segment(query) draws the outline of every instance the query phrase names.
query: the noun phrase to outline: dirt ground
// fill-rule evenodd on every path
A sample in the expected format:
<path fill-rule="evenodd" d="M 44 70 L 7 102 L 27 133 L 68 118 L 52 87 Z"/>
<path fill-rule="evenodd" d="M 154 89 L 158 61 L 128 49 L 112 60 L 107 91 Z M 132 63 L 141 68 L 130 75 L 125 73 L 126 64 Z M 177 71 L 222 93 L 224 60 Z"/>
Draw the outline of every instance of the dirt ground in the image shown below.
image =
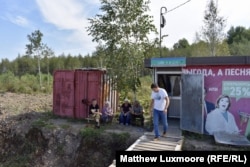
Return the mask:
<path fill-rule="evenodd" d="M 37 94 L 33 95 L 25 94 L 20 94 L 5 92 L 7 93 L 0 93 L 0 115 L 2 119 L 6 118 L 9 116 L 17 115 L 31 112 L 33 111 L 38 112 L 42 112 L 51 111 L 53 102 L 52 101 L 52 95 L 44 94 Z"/>
<path fill-rule="evenodd" d="M 109 165 L 115 157 L 115 149 L 126 149 L 138 138 L 147 130 L 140 127 L 119 125 L 115 120 L 113 123 L 101 127 L 100 133 L 102 133 L 102 137 L 97 137 L 96 141 L 86 137 L 99 133 L 92 124 L 82 120 L 76 120 L 57 117 L 52 114 L 52 94 L 37 94 L 33 95 L 9 93 L 0 93 L 0 166 L 20 166 L 21 161 L 23 166 L 68 166 L 88 166 L 94 161 L 84 162 L 81 157 L 85 157 L 91 155 L 92 158 L 99 157 L 103 154 L 109 155 L 108 160 L 103 159 L 103 164 Z M 250 150 L 249 148 L 236 147 L 225 145 L 220 145 L 216 144 L 211 136 L 199 135 L 187 132 L 183 132 L 184 138 L 183 150 L 204 150 Z M 107 148 L 109 149 L 104 149 L 97 153 L 95 149 L 99 149 L 99 147 Z M 110 152 L 101 152 L 104 150 L 109 151 L 110 147 L 114 149 Z M 111 143 L 102 144 L 109 140 Z M 117 138 L 118 142 L 114 139 Z"/>

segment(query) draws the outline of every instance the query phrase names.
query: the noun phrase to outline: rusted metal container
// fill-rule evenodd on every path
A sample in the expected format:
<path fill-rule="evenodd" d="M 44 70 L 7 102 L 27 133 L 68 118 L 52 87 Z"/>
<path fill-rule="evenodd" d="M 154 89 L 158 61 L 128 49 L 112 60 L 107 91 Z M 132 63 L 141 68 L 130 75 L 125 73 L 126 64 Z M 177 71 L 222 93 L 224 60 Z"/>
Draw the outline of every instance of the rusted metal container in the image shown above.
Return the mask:
<path fill-rule="evenodd" d="M 75 73 L 75 117 L 78 118 L 84 118 L 88 117 L 88 108 L 91 103 L 92 99 L 96 99 L 101 109 L 102 107 L 104 102 L 103 101 L 103 83 L 104 83 L 103 79 L 106 72 L 102 70 L 76 70 Z"/>
<path fill-rule="evenodd" d="M 55 115 L 70 117 L 74 118 L 74 97 L 75 99 L 74 93 L 75 95 L 74 86 L 74 70 L 59 70 L 54 72 L 53 94 L 53 111 Z"/>
<path fill-rule="evenodd" d="M 64 70 L 54 71 L 53 103 L 53 111 L 55 115 L 63 116 L 80 119 L 88 117 L 89 106 L 91 103 L 92 99 L 96 99 L 101 110 L 105 102 L 110 100 L 113 111 L 115 112 L 117 108 L 118 100 L 117 96 L 118 96 L 117 92 L 113 88 L 112 82 L 111 78 L 107 74 L 105 69 L 93 69 L 86 68 L 88 69 Z"/>

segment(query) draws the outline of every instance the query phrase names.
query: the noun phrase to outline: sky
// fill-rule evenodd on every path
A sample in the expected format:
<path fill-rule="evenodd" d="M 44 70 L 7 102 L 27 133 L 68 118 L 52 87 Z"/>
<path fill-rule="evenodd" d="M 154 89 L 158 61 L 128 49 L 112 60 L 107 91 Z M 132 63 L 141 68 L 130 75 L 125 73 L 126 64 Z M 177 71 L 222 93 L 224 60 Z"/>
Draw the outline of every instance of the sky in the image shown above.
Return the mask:
<path fill-rule="evenodd" d="M 99 0 L 0 0 L 0 59 L 7 58 L 10 60 L 14 60 L 19 54 L 21 55 L 25 54 L 25 47 L 29 42 L 26 36 L 39 29 L 43 34 L 43 43 L 47 44 L 55 53 L 55 55 L 66 54 L 79 55 L 77 54 L 85 55 L 90 54 L 95 51 L 97 44 L 98 43 L 92 42 L 92 37 L 88 35 L 86 28 L 89 24 L 88 19 L 93 17 L 100 12 L 100 4 Z M 166 26 L 161 29 L 163 35 L 168 35 L 167 37 L 163 38 L 162 45 L 171 48 L 179 39 L 186 38 L 191 43 L 193 43 L 195 39 L 195 33 L 200 32 L 203 25 L 203 18 L 208 0 L 151 0 L 149 14 L 153 16 L 154 20 L 153 25 L 154 23 L 159 33 L 160 27 L 160 8 L 165 6 L 168 12 L 164 14 L 166 21 Z M 250 4 L 250 0 L 239 0 L 235 1 L 231 0 L 218 0 L 219 15 L 227 19 L 226 24 L 225 32 L 227 32 L 231 26 L 243 26 L 250 29 L 250 12 L 249 8 Z M 187 1 L 187 3 L 172 11 L 171 10 Z M 152 34 L 148 37 L 152 39 L 160 36 L 156 36 Z"/>

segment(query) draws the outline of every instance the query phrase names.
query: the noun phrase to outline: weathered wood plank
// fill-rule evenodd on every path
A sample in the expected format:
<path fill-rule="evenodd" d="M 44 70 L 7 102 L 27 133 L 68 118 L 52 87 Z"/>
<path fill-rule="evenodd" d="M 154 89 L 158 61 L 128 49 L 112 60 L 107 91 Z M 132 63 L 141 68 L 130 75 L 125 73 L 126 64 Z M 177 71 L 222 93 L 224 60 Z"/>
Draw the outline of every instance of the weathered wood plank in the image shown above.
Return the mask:
<path fill-rule="evenodd" d="M 174 148 L 162 149 L 154 148 L 150 148 L 137 146 L 134 148 L 139 149 L 143 149 L 145 151 L 165 151 L 169 150 L 170 152 L 170 150 L 174 151 L 176 149 Z"/>
<path fill-rule="evenodd" d="M 162 146 L 167 145 L 175 146 L 180 143 L 175 142 L 165 141 L 149 141 L 147 142 L 140 142 L 143 143 L 151 144 L 164 145 Z"/>
<path fill-rule="evenodd" d="M 166 148 L 173 148 L 177 146 L 178 145 L 165 145 L 151 144 L 138 144 L 141 146 L 150 147 L 155 148 L 153 147 Z"/>
<path fill-rule="evenodd" d="M 166 148 L 171 148 L 169 147 L 173 148 L 177 146 L 177 144 L 173 145 L 169 145 L 165 144 L 165 145 L 154 143 L 156 144 L 150 143 L 141 143 L 137 145 L 148 147 L 153 147 Z"/>
<path fill-rule="evenodd" d="M 175 150 L 175 147 L 177 146 L 166 146 L 152 145 L 138 145 L 134 147 L 137 148 L 145 149 L 158 150 L 164 150 L 162 151 L 167 150 Z"/>

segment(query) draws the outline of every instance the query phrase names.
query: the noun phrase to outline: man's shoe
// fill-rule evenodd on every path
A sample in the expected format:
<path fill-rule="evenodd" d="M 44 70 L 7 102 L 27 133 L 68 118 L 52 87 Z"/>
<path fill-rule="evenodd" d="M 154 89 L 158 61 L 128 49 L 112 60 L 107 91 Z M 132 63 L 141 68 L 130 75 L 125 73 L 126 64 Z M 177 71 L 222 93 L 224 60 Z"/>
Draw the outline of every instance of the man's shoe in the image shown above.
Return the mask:
<path fill-rule="evenodd" d="M 167 133 L 165 132 L 163 132 L 162 137 L 167 137 Z"/>
<path fill-rule="evenodd" d="M 154 141 L 158 141 L 159 139 L 159 137 L 155 137 L 154 140 Z"/>

